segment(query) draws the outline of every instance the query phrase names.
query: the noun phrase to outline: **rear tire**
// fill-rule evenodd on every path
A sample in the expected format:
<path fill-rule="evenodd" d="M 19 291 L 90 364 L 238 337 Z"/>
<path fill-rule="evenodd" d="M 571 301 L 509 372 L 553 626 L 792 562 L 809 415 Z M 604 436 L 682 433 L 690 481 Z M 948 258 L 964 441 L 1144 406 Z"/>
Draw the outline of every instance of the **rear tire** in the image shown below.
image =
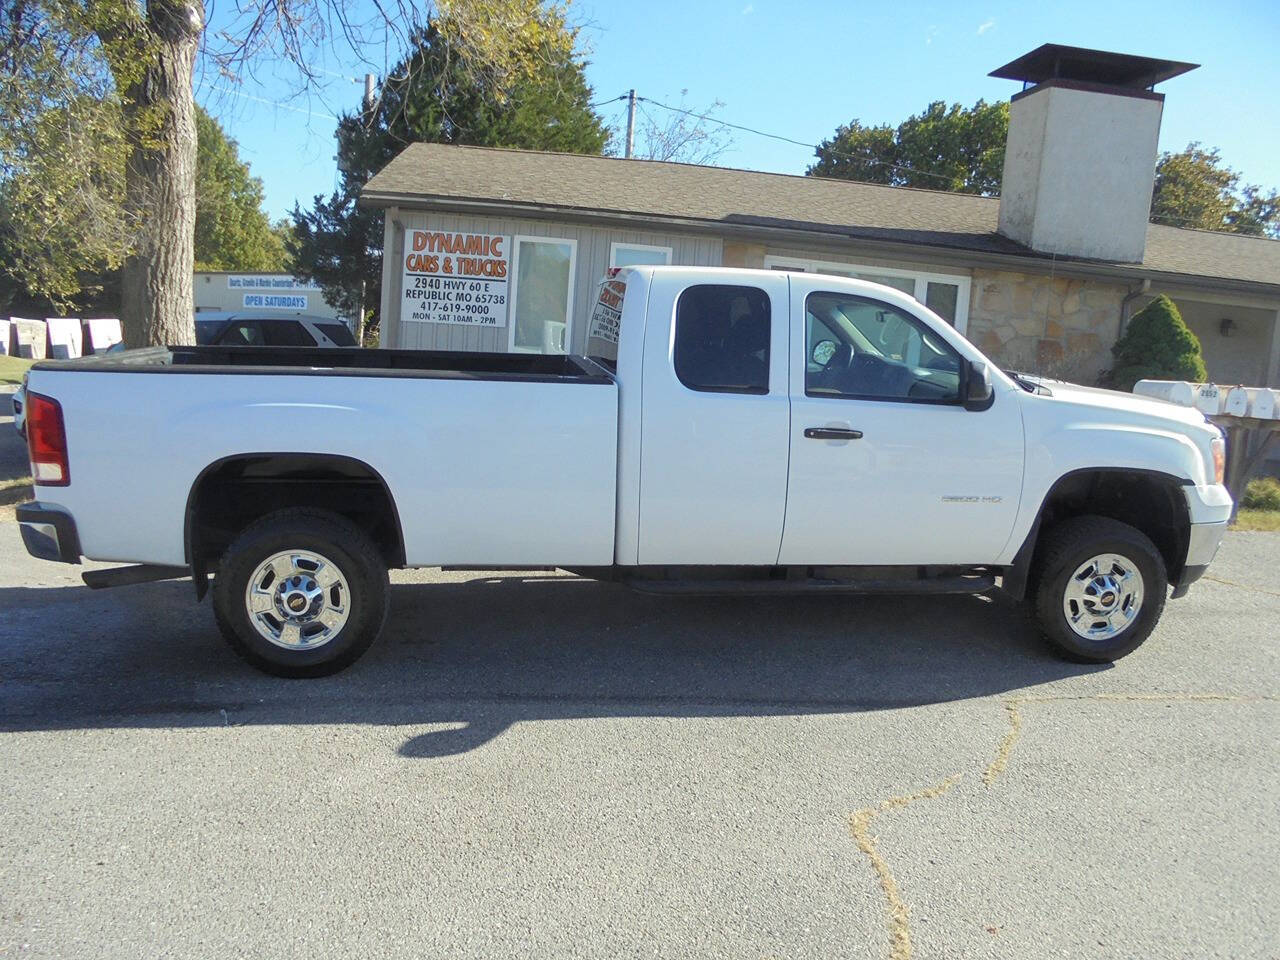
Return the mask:
<path fill-rule="evenodd" d="M 255 668 L 277 676 L 297 678 L 331 675 L 349 666 L 368 649 L 380 633 L 389 607 L 388 569 L 376 545 L 366 533 L 341 516 L 321 510 L 299 508 L 273 512 L 250 525 L 234 541 L 221 558 L 211 594 L 217 626 L 235 653 Z"/>
<path fill-rule="evenodd" d="M 1035 609 L 1045 638 L 1063 657 L 1079 662 L 1112 662 L 1129 654 L 1147 639 L 1159 620 L 1169 588 L 1164 559 L 1149 538 L 1138 529 L 1113 519 L 1096 516 L 1071 517 L 1048 531 L 1037 557 Z"/>

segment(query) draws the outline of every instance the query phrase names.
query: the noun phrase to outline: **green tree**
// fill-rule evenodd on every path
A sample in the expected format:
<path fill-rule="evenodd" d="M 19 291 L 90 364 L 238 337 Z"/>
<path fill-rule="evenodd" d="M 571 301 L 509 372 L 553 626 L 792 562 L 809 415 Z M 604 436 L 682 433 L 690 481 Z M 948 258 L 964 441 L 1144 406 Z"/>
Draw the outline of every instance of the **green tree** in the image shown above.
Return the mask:
<path fill-rule="evenodd" d="M 357 205 L 362 186 L 408 144 L 420 141 L 549 150 L 577 153 L 601 153 L 608 142 L 608 130 L 590 105 L 592 91 L 585 79 L 583 60 L 576 50 L 577 35 L 553 8 L 540 8 L 536 16 L 549 18 L 544 26 L 548 37 L 532 69 L 501 89 L 488 76 L 468 71 L 454 58 L 441 26 L 433 20 L 413 36 L 411 53 L 392 70 L 377 102 L 369 108 L 340 118 L 337 130 L 340 185 L 328 199 L 317 195 L 310 210 L 295 206 L 293 236 L 289 245 L 295 272 L 321 286 L 328 304 L 353 317 L 362 312 L 371 332 L 378 326 L 382 267 L 383 214 Z"/>
<path fill-rule="evenodd" d="M 60 312 L 79 304 L 84 287 L 100 287 L 104 275 L 117 272 L 130 234 L 123 206 L 124 148 L 112 104 L 78 97 L 41 112 L 38 121 L 25 132 L 29 140 L 0 177 L 0 305 L 39 305 Z"/>
<path fill-rule="evenodd" d="M 75 304 L 83 286 L 120 265 L 130 228 L 123 211 L 125 142 L 121 133 L 120 112 L 109 72 L 91 44 L 67 43 L 67 22 L 35 4 L 10 0 L 0 19 L 0 306 L 62 310 Z"/>
<path fill-rule="evenodd" d="M 431 11 L 452 63 L 468 77 L 483 78 L 497 103 L 558 44 L 571 43 L 564 5 L 540 0 L 436 0 L 428 5 L 401 3 L 368 7 L 336 0 L 246 0 L 221 11 L 218 29 L 207 30 L 205 0 L 6 0 L 0 10 L 1 127 L 24 127 L 21 139 L 31 140 L 29 129 L 44 112 L 70 97 L 107 93 L 118 103 L 118 131 L 126 152 L 123 207 L 128 243 L 121 247 L 121 312 L 128 344 L 193 342 L 192 279 L 196 217 L 196 113 L 193 88 L 197 65 L 233 83 L 263 59 L 295 66 L 299 92 L 309 88 L 315 75 L 310 64 L 334 49 L 335 39 L 367 63 L 381 63 L 385 50 L 403 44 Z"/>
<path fill-rule="evenodd" d="M 263 193 L 261 180 L 250 175 L 249 167 L 239 159 L 236 142 L 227 137 L 219 124 L 202 108 L 196 107 L 198 143 L 196 167 L 196 212 L 194 242 L 195 269 L 203 270 L 281 271 L 287 259 L 282 235 L 277 232 L 262 209 Z"/>
<path fill-rule="evenodd" d="M 886 125 L 866 127 L 856 119 L 838 128 L 835 134 L 817 147 L 816 160 L 806 174 L 899 186 L 907 186 L 996 196 L 1000 188 L 1009 115 L 1007 103 L 990 104 L 981 100 L 971 108 L 934 101 L 922 113 L 908 118 L 895 128 Z"/>
<path fill-rule="evenodd" d="M 1181 380 L 1202 383 L 1207 377 L 1199 340 L 1183 321 L 1175 304 L 1166 295 L 1159 295 L 1131 318 L 1123 335 L 1112 348 L 1115 364 L 1106 382 L 1115 388 L 1129 392 L 1139 379 Z"/>
<path fill-rule="evenodd" d="M 109 97 L 103 100 L 75 97 L 44 110 L 24 132 L 32 138 L 20 152 L 6 154 L 13 161 L 0 178 L 0 306 L 19 312 L 116 312 L 120 307 L 120 266 L 129 244 L 130 226 L 124 207 L 125 145 L 120 132 L 119 106 Z M 198 269 L 281 270 L 286 266 L 285 238 L 289 232 L 287 221 L 273 226 L 261 209 L 262 189 L 216 121 L 197 106 L 198 151 L 197 156 L 195 262 Z"/>
<path fill-rule="evenodd" d="M 1255 185 L 1242 184 L 1241 174 L 1224 164 L 1217 148 L 1204 149 L 1199 142 L 1192 142 L 1182 152 L 1162 154 L 1157 164 L 1150 218 L 1152 222 L 1208 230 L 1280 237 L 1280 193 L 1274 190 L 1267 192 Z"/>

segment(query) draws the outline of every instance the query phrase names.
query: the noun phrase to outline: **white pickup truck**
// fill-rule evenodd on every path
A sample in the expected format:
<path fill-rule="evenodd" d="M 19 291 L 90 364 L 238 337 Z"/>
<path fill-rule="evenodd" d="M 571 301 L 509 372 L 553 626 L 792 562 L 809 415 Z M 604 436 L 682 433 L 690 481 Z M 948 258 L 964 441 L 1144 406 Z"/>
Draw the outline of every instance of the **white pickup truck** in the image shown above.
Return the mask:
<path fill-rule="evenodd" d="M 232 647 L 252 665 L 283 676 L 314 676 L 347 667 L 375 641 L 387 615 L 389 567 L 554 567 L 659 593 L 975 593 L 996 587 L 1034 602 L 1046 638 L 1069 657 L 1107 662 L 1133 651 L 1155 627 L 1171 586 L 1178 597 L 1203 573 L 1219 546 L 1230 514 L 1221 432 L 1198 412 L 1159 401 L 1002 373 L 946 322 L 898 290 L 814 273 L 637 266 L 602 284 L 584 357 L 214 346 L 161 348 L 37 365 L 29 372 L 28 439 L 37 499 L 19 509 L 22 536 L 32 555 L 74 563 L 83 557 L 140 565 L 84 574 L 91 586 L 190 576 L 202 598 L 212 573 L 214 616 Z"/>

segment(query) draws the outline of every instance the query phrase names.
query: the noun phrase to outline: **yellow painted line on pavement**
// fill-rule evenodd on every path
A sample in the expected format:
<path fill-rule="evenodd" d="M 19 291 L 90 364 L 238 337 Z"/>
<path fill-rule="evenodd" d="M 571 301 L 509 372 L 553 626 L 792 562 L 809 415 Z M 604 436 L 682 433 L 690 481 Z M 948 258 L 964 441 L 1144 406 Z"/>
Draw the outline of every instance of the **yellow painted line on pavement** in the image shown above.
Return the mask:
<path fill-rule="evenodd" d="M 1271 596 L 1280 597 L 1280 592 L 1274 591 L 1205 574 L 1201 579 L 1237 588 L 1247 590 Z"/>
<path fill-rule="evenodd" d="M 867 857 L 880 882 L 888 903 L 891 949 L 890 960 L 910 960 L 912 953 L 909 919 L 909 908 L 900 893 L 892 871 L 880 851 L 870 831 L 871 822 L 879 814 L 902 807 L 919 800 L 941 796 L 950 790 L 962 777 L 958 772 L 932 787 L 911 794 L 892 797 L 875 806 L 864 808 L 853 813 L 849 820 L 849 829 L 858 847 Z"/>
<path fill-rule="evenodd" d="M 870 829 L 873 820 L 881 814 L 905 807 L 917 801 L 940 797 L 953 789 L 963 776 L 958 771 L 933 786 L 914 793 L 892 797 L 877 804 L 857 810 L 849 816 L 848 829 L 858 848 L 867 858 L 885 895 L 890 933 L 889 960 L 911 960 L 913 953 L 910 925 L 910 908 L 903 896 L 891 868 Z M 984 786 L 989 788 L 1005 770 L 1024 729 L 1021 707 L 1027 704 L 1080 702 L 1249 703 L 1278 700 L 1273 696 L 1228 694 L 1215 692 L 1198 693 L 1109 693 L 1085 695 L 1052 695 L 1012 697 L 1003 702 L 1010 729 L 997 745 L 993 759 L 986 768 L 981 778 Z"/>

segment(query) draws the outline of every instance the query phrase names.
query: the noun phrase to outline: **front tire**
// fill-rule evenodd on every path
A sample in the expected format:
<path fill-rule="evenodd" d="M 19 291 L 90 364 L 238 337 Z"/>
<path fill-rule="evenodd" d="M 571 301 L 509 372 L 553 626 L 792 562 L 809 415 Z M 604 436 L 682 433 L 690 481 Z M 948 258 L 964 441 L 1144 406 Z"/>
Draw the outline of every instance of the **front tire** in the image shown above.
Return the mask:
<path fill-rule="evenodd" d="M 1037 564 L 1035 608 L 1044 636 L 1061 655 L 1078 662 L 1112 662 L 1136 650 L 1152 632 L 1162 612 L 1168 589 L 1167 571 L 1160 552 L 1143 532 L 1112 518 L 1085 516 L 1068 519 L 1047 531 Z"/>
<path fill-rule="evenodd" d="M 387 614 L 389 595 L 387 567 L 376 545 L 366 533 L 338 514 L 305 508 L 276 511 L 248 526 L 222 556 L 211 592 L 216 623 L 234 652 L 257 669 L 277 676 L 297 678 L 331 675 L 349 666 L 368 649 L 380 633 Z"/>

